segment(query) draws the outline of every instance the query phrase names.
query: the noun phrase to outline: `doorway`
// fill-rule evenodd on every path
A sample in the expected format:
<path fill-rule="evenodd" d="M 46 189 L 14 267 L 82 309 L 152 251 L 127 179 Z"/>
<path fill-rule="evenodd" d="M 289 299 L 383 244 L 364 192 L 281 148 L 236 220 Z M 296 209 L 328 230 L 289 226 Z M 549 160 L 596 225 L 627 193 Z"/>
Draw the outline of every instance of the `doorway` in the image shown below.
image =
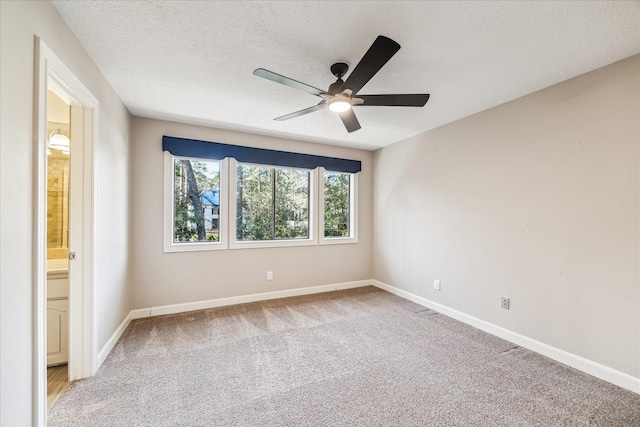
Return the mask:
<path fill-rule="evenodd" d="M 69 214 L 71 194 L 70 176 L 71 164 L 76 161 L 71 152 L 71 140 L 74 136 L 71 132 L 71 105 L 63 100 L 65 93 L 57 94 L 55 85 L 49 84 L 47 95 L 47 179 L 46 213 L 47 241 L 46 272 L 47 314 L 46 318 L 47 384 L 47 408 L 49 409 L 69 384 L 69 290 L 71 270 L 69 255 L 69 236 L 74 234 L 70 229 L 78 221 Z M 74 203 L 78 202 L 74 197 Z"/>
<path fill-rule="evenodd" d="M 47 408 L 47 365 L 67 365 L 67 373 L 55 376 L 70 381 L 94 375 L 97 360 L 94 340 L 96 335 L 93 308 L 93 242 L 94 210 L 93 148 L 96 138 L 96 119 L 99 106 L 97 100 L 39 37 L 35 38 L 36 55 L 35 93 L 37 109 L 34 115 L 34 181 L 36 185 L 34 204 L 34 251 L 33 264 L 34 290 L 33 313 L 34 317 L 33 392 L 33 425 L 46 426 Z M 66 117 L 56 116 L 56 110 L 51 108 L 55 102 L 60 105 L 59 111 L 66 111 Z"/>

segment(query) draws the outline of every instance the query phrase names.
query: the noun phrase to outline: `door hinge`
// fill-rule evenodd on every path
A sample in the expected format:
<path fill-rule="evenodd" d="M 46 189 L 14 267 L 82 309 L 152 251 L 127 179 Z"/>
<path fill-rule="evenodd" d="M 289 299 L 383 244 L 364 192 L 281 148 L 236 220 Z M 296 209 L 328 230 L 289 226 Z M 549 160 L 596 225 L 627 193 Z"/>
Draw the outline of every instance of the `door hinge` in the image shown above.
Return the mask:
<path fill-rule="evenodd" d="M 76 253 L 74 252 L 69 252 L 69 260 L 75 260 L 76 258 Z"/>

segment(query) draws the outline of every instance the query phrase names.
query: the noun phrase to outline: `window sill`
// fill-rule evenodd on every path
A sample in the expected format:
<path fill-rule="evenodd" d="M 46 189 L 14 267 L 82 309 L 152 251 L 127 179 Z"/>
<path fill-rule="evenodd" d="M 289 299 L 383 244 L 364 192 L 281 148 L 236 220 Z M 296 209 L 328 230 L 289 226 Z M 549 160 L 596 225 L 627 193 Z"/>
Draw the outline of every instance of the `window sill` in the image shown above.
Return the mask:
<path fill-rule="evenodd" d="M 226 245 L 220 242 L 213 243 L 205 242 L 195 242 L 191 243 L 169 243 L 164 245 L 164 253 L 190 252 L 201 251 L 224 250 L 229 249 Z"/>
<path fill-rule="evenodd" d="M 317 240 L 311 239 L 301 239 L 299 240 L 279 240 L 257 241 L 238 241 L 230 243 L 230 249 L 238 249 L 261 248 L 289 247 L 314 246 L 318 244 Z"/>

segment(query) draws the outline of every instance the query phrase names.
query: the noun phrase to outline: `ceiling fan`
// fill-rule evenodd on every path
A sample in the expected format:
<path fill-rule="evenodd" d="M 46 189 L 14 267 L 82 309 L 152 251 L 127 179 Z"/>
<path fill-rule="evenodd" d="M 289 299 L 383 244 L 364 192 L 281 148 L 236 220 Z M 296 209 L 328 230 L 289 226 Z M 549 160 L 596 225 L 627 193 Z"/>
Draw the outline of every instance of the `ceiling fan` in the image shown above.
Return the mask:
<path fill-rule="evenodd" d="M 429 98 L 430 94 L 396 94 L 374 95 L 357 95 L 363 86 L 383 67 L 400 48 L 399 44 L 389 38 L 379 35 L 364 56 L 345 81 L 341 80 L 348 70 L 348 64 L 341 62 L 335 63 L 330 68 L 332 74 L 338 78 L 326 91 L 261 68 L 256 69 L 253 74 L 260 77 L 297 89 L 322 98 L 317 105 L 273 119 L 279 121 L 286 120 L 301 116 L 327 107 L 338 114 L 349 133 L 353 132 L 361 128 L 360 124 L 351 107 L 360 106 L 388 106 L 421 107 L 425 105 Z"/>

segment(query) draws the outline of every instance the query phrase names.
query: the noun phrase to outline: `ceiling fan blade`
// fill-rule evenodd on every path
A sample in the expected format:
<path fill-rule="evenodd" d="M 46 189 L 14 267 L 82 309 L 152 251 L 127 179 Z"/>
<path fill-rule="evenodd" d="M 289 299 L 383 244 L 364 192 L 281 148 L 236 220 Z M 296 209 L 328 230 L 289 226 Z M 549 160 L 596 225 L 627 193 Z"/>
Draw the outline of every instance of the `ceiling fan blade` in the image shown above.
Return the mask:
<path fill-rule="evenodd" d="M 312 112 L 317 111 L 326 107 L 326 103 L 325 101 L 321 101 L 320 103 L 314 106 L 285 115 L 280 117 L 275 118 L 274 120 L 278 121 L 282 121 L 287 120 L 307 114 Z"/>
<path fill-rule="evenodd" d="M 429 98 L 430 94 L 391 94 L 387 95 L 358 95 L 357 98 L 362 99 L 364 102 L 360 104 L 354 104 L 354 106 L 394 106 L 417 107 L 421 107 L 425 105 Z"/>
<path fill-rule="evenodd" d="M 338 113 L 342 121 L 346 128 L 349 133 L 356 131 L 361 128 L 359 122 L 352 109 L 351 108 L 343 112 Z"/>
<path fill-rule="evenodd" d="M 394 41 L 384 36 L 378 36 L 372 45 L 344 83 L 341 89 L 349 88 L 356 94 L 388 61 L 400 48 L 400 45 Z"/>
<path fill-rule="evenodd" d="M 253 73 L 254 75 L 282 84 L 286 86 L 306 92 L 313 95 L 319 96 L 326 93 L 325 91 L 278 74 L 261 68 L 257 68 Z"/>

